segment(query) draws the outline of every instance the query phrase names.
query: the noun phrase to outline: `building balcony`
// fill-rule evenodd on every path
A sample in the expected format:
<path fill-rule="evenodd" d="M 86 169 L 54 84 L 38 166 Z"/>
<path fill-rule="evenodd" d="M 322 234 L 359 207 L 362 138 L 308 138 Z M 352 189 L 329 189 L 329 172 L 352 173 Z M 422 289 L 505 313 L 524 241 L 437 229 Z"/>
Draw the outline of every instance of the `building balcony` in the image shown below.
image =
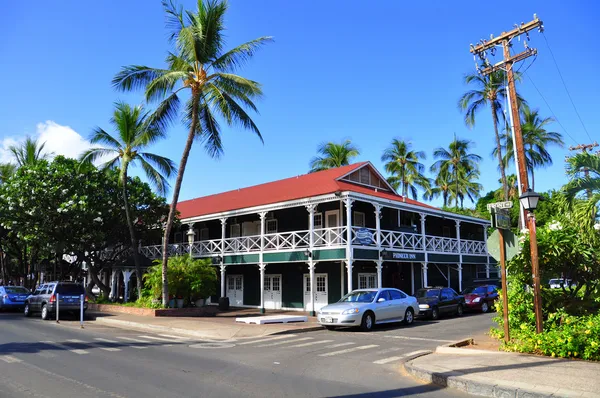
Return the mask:
<path fill-rule="evenodd" d="M 252 253 L 285 251 L 304 250 L 310 248 L 310 230 L 264 234 L 263 243 L 260 235 L 235 237 L 223 239 L 204 240 L 193 242 L 191 246 L 187 243 L 169 244 L 169 256 L 190 254 L 194 257 L 207 257 L 223 255 L 232 255 Z M 380 230 L 380 248 L 388 250 L 410 251 L 434 253 L 481 255 L 487 255 L 486 242 L 461 239 L 452 238 L 424 235 L 416 233 Z M 313 248 L 322 249 L 347 246 L 347 227 L 341 227 L 314 229 L 313 234 Z M 366 247 L 374 249 L 377 247 L 377 230 L 368 228 L 351 227 L 352 247 Z M 162 258 L 162 245 L 141 247 L 141 253 L 151 259 Z"/>

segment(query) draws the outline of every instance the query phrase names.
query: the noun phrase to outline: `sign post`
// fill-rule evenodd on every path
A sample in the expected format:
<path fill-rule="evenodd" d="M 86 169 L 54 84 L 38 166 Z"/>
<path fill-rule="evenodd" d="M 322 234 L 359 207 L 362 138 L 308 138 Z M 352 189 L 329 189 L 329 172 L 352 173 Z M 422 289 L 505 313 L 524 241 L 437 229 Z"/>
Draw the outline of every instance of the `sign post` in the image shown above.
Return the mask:
<path fill-rule="evenodd" d="M 84 327 L 84 309 L 85 295 L 83 294 L 81 295 L 80 296 L 80 328 L 83 329 Z"/>

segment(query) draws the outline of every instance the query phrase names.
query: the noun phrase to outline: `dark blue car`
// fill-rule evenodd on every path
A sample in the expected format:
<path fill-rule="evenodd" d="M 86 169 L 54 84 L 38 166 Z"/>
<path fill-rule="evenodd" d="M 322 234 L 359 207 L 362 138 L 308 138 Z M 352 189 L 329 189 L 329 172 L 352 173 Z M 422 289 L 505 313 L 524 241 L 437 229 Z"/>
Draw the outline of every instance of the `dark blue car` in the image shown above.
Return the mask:
<path fill-rule="evenodd" d="M 27 298 L 31 293 L 27 288 L 19 286 L 0 286 L 0 310 L 9 309 L 23 309 Z"/>

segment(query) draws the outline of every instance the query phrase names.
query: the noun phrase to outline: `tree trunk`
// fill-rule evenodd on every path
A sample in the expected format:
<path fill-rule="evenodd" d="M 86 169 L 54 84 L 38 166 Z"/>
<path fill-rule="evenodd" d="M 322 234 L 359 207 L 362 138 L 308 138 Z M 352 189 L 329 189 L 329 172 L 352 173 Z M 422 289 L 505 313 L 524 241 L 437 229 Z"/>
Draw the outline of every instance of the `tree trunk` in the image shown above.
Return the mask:
<path fill-rule="evenodd" d="M 501 179 L 503 190 L 504 196 L 504 200 L 507 201 L 509 200 L 509 188 L 507 182 L 504 161 L 503 163 L 502 149 L 500 137 L 498 130 L 498 126 L 497 111 L 495 103 L 492 100 L 491 105 L 496 142 L 497 154 L 501 175 Z"/>
<path fill-rule="evenodd" d="M 455 210 L 458 210 L 459 190 L 459 185 L 458 174 L 458 170 L 455 165 L 455 177 L 456 183 L 455 202 Z"/>
<path fill-rule="evenodd" d="M 162 275 L 162 304 L 166 307 L 169 301 L 167 272 L 168 262 L 168 250 L 169 239 L 176 212 L 176 207 L 186 166 L 195 136 L 199 121 L 198 106 L 200 98 L 200 94 L 197 90 L 192 90 L 192 120 L 190 125 L 190 129 L 182 156 L 175 184 L 173 190 L 173 197 L 165 228 L 163 240 Z"/>
<path fill-rule="evenodd" d="M 123 198 L 127 221 L 129 229 L 132 249 L 135 268 L 137 277 L 136 276 L 138 298 L 142 298 L 142 283 L 141 285 L 142 277 L 141 267 L 140 263 L 138 243 L 129 205 L 127 187 L 127 173 L 128 163 L 124 163 L 122 166 L 123 168 L 121 176 L 121 179 Z"/>

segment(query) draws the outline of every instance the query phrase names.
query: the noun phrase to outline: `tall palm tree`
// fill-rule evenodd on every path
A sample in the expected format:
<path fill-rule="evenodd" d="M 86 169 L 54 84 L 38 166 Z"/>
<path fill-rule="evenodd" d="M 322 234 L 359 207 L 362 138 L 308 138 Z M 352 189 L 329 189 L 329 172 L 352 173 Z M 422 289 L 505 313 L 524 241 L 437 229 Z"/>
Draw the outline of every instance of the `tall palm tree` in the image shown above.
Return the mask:
<path fill-rule="evenodd" d="M 172 1 L 162 0 L 167 16 L 167 27 L 171 30 L 169 37 L 175 52 L 170 52 L 166 58 L 167 68 L 153 68 L 146 66 L 134 65 L 123 67 L 113 80 L 113 85 L 120 90 L 127 91 L 144 88 L 147 101 L 162 100 L 155 113 L 156 122 L 169 123 L 176 119 L 180 108 L 180 92 L 189 94 L 181 120 L 189 129 L 173 191 L 173 198 L 165 229 L 162 264 L 163 282 L 163 306 L 168 303 L 168 282 L 167 278 L 168 242 L 176 212 L 183 177 L 194 139 L 200 139 L 210 157 L 219 157 L 223 152 L 219 116 L 229 125 L 238 124 L 254 133 L 262 140 L 261 133 L 244 108 L 258 111 L 253 101 L 262 96 L 261 84 L 232 73 L 251 59 L 260 47 L 270 41 L 272 37 L 262 37 L 242 44 L 228 51 L 224 51 L 224 17 L 228 7 L 224 0 L 199 0 L 195 11 L 184 11 L 182 7 L 176 7 Z"/>
<path fill-rule="evenodd" d="M 425 152 L 411 150 L 412 144 L 410 141 L 406 141 L 394 138 L 389 146 L 384 152 L 381 158 L 381 162 L 386 162 L 385 169 L 391 175 L 387 180 L 396 190 L 400 188 L 402 196 L 406 198 L 410 190 L 412 198 L 417 200 L 417 187 L 422 188 L 427 193 L 431 187 L 429 179 L 424 175 L 425 171 L 425 165 L 419 161 L 426 159 Z"/>
<path fill-rule="evenodd" d="M 534 169 L 548 166 L 553 164 L 552 157 L 546 148 L 552 144 L 563 148 L 564 142 L 561 133 L 546 130 L 549 124 L 553 123 L 555 119 L 551 117 L 543 118 L 539 116 L 539 109 L 533 110 L 526 104 L 521 104 L 521 120 L 522 134 L 525 153 L 527 171 L 530 176 L 531 188 L 535 190 L 535 182 Z M 505 165 L 514 160 L 514 146 L 511 134 L 506 131 L 501 135 L 504 144 L 504 161 Z M 494 154 L 497 153 L 495 148 Z"/>
<path fill-rule="evenodd" d="M 508 187 L 506 179 L 505 164 L 503 161 L 502 148 L 502 143 L 498 125 L 499 119 L 504 117 L 502 111 L 502 102 L 507 98 L 507 90 L 505 84 L 506 76 L 505 72 L 500 69 L 485 76 L 478 74 L 469 74 L 464 77 L 465 84 L 475 87 L 468 91 L 461 96 L 458 103 L 459 109 L 465 113 L 465 123 L 472 128 L 475 124 L 476 115 L 488 105 L 491 111 L 496 143 L 497 158 L 500 171 L 502 184 L 504 192 L 504 200 L 508 200 Z"/>
<path fill-rule="evenodd" d="M 43 152 L 46 144 L 45 142 L 40 144 L 37 140 L 30 137 L 27 137 L 25 141 L 21 144 L 13 145 L 8 148 L 14 157 L 17 163 L 17 167 L 21 167 L 27 165 L 33 165 L 40 160 L 45 160 L 51 157 L 52 153 Z"/>
<path fill-rule="evenodd" d="M 480 197 L 480 193 L 484 187 L 476 181 L 480 178 L 480 174 L 478 170 L 470 170 L 465 174 L 461 174 L 459 178 L 459 182 L 458 186 L 463 188 L 460 190 L 455 190 L 454 194 L 455 196 L 455 201 L 460 199 L 460 204 L 461 208 L 464 208 L 464 200 L 466 196 L 473 204 Z"/>
<path fill-rule="evenodd" d="M 518 182 L 516 174 L 511 174 L 506 176 L 509 189 L 509 201 L 512 201 L 518 198 Z M 494 196 L 498 201 L 502 201 L 504 196 L 504 192 L 502 187 L 495 191 Z"/>
<path fill-rule="evenodd" d="M 329 142 L 320 144 L 317 150 L 318 156 L 312 158 L 310 164 L 310 173 L 347 165 L 351 163 L 352 159 L 359 155 L 359 151 L 356 146 L 353 145 L 350 140 L 346 140 L 340 143 Z"/>
<path fill-rule="evenodd" d="M 445 171 L 439 173 L 433 181 L 433 186 L 430 190 L 425 193 L 424 198 L 428 200 L 442 196 L 443 200 L 443 206 L 447 207 L 453 191 L 454 183 L 451 174 L 447 170 L 443 170 Z"/>
<path fill-rule="evenodd" d="M 592 154 L 585 152 L 571 157 L 567 158 L 567 174 L 570 178 L 570 180 L 563 189 L 568 203 L 571 208 L 584 217 L 579 217 L 578 220 L 582 220 L 586 223 L 585 227 L 591 228 L 598 218 L 598 210 L 600 206 L 600 156 L 597 154 Z M 580 196 L 585 192 L 585 196 Z"/>
<path fill-rule="evenodd" d="M 475 172 L 479 172 L 479 163 L 481 156 L 470 152 L 473 145 L 473 141 L 457 139 L 456 137 L 450 144 L 448 149 L 440 147 L 434 150 L 434 158 L 439 159 L 431 167 L 431 171 L 435 173 L 439 176 L 440 173 L 448 173 L 452 178 L 454 185 L 456 198 L 467 193 L 467 187 L 465 182 L 469 173 Z M 455 200 L 455 207 L 458 208 L 458 200 Z"/>
<path fill-rule="evenodd" d="M 169 159 L 152 153 L 144 152 L 147 148 L 158 140 L 165 137 L 165 131 L 162 124 L 154 122 L 149 113 L 145 112 L 142 106 L 131 107 L 128 103 L 118 102 L 115 106 L 115 110 L 110 121 L 115 130 L 116 134 L 112 135 L 100 128 L 95 129 L 90 138 L 91 144 L 103 144 L 105 147 L 94 147 L 83 153 L 80 158 L 82 162 L 94 162 L 100 159 L 107 159 L 102 168 L 119 168 L 119 180 L 121 185 L 126 217 L 129 229 L 134 262 L 136 268 L 138 297 L 141 297 L 142 283 L 142 276 L 138 250 L 138 242 L 128 197 L 128 173 L 129 167 L 139 163 L 147 177 L 161 195 L 165 195 L 169 186 L 167 179 L 175 172 L 175 164 Z"/>
<path fill-rule="evenodd" d="M 0 164 L 0 184 L 3 184 L 8 181 L 9 178 L 13 176 L 16 171 L 16 167 L 17 168 L 14 164 L 10 163 L 2 163 L 4 164 Z"/>

